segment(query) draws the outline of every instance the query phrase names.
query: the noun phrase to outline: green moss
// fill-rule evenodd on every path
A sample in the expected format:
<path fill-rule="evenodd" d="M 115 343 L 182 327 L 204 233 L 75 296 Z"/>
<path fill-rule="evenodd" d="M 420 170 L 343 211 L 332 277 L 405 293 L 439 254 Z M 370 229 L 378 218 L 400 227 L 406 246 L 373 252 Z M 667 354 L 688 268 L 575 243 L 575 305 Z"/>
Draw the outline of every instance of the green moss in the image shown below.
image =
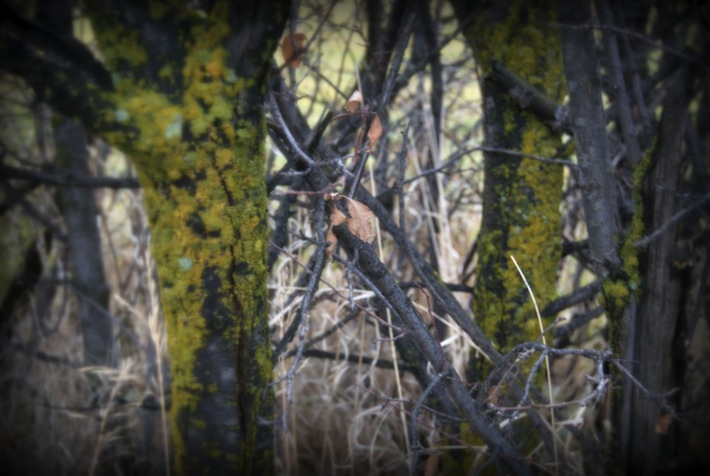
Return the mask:
<path fill-rule="evenodd" d="M 200 429 L 204 430 L 207 426 L 206 422 L 204 420 L 196 419 L 192 419 L 191 422 L 192 425 L 197 428 Z"/>
<path fill-rule="evenodd" d="M 630 296 L 630 292 L 626 282 L 618 279 L 609 279 L 604 281 L 602 288 L 603 294 L 603 303 L 605 307 L 622 308 L 626 305 Z"/>
<path fill-rule="evenodd" d="M 219 100 L 215 101 L 210 109 L 208 116 L 214 119 L 230 120 L 232 116 L 232 107 L 229 100 L 226 98 L 219 98 Z"/>
<path fill-rule="evenodd" d="M 562 98 L 564 89 L 564 80 L 562 60 L 558 30 L 552 26 L 556 20 L 554 2 L 547 1 L 525 2 L 517 1 L 510 4 L 503 19 L 493 22 L 489 11 L 482 11 L 466 33 L 475 52 L 478 67 L 484 77 L 491 74 L 494 62 L 502 63 L 511 71 L 524 79 L 553 99 Z"/>
<path fill-rule="evenodd" d="M 181 95 L 168 95 L 131 73 L 132 69 L 143 65 L 147 59 L 135 32 L 106 24 L 100 40 L 108 66 L 119 72 L 111 100 L 118 108 L 106 113 L 106 122 L 119 121 L 132 129 L 119 129 L 107 135 L 109 141 L 127 152 L 133 160 L 144 188 L 144 198 L 153 234 L 152 249 L 157 264 L 163 310 L 167 325 L 173 380 L 172 424 L 175 429 L 190 425 L 203 430 L 208 423 L 193 416 L 202 394 L 217 391 L 216 386 L 203 387 L 195 372 L 197 353 L 205 344 L 208 332 L 203 308 L 206 301 L 217 296 L 222 310 L 211 319 L 228 319 L 233 325 L 226 326 L 226 336 L 243 354 L 234 357 L 243 361 L 248 373 L 237 376 L 251 400 L 243 442 L 244 452 L 233 460 L 238 464 L 254 456 L 258 428 L 257 415 L 269 415 L 273 400 L 258 397 L 272 380 L 272 361 L 268 335 L 267 252 L 268 229 L 266 219 L 267 199 L 264 181 L 263 145 L 266 123 L 247 120 L 253 112 L 240 113 L 241 121 L 234 121 L 234 106 L 242 102 L 242 92 L 255 84 L 255 80 L 237 77 L 235 71 L 227 68 L 227 53 L 222 45 L 229 32 L 227 3 L 223 1 L 210 21 L 199 23 L 182 42 L 187 52 L 181 73 L 185 87 Z M 187 470 L 181 465 L 190 458 L 181 431 L 173 431 L 177 473 Z M 207 289 L 204 280 L 206 271 L 215 273 L 219 289 Z M 150 6 L 151 18 L 158 19 L 167 13 L 157 2 Z M 174 68 L 166 65 L 158 72 L 161 79 L 173 76 Z M 185 141 L 183 131 L 187 127 L 193 140 Z"/>
<path fill-rule="evenodd" d="M 487 158 L 485 172 L 484 215 L 479 243 L 479 263 L 475 286 L 474 312 L 483 329 L 501 349 L 505 350 L 520 342 L 538 339 L 540 330 L 533 304 L 518 272 L 509 258 L 513 255 L 524 272 L 541 308 L 556 297 L 555 287 L 557 267 L 561 253 L 559 233 L 563 170 L 559 165 L 503 154 Z M 486 121 L 497 134 L 487 136 L 487 141 L 497 147 L 539 156 L 554 157 L 562 146 L 561 137 L 530 111 L 521 109 L 516 100 L 489 78 L 494 62 L 500 62 L 517 75 L 528 81 L 556 101 L 561 101 L 564 95 L 561 54 L 557 29 L 549 27 L 554 23 L 554 5 L 541 2 L 533 7 L 521 2 L 513 2 L 503 17 L 492 23 L 489 11 L 480 12 L 467 34 L 473 47 L 478 67 L 484 78 L 484 95 L 495 100 L 496 110 L 487 110 Z"/>
<path fill-rule="evenodd" d="M 622 321 L 624 311 L 632 298 L 637 298 L 642 288 L 642 278 L 639 266 L 641 250 L 634 244 L 645 235 L 644 200 L 644 183 L 652 165 L 653 154 L 655 153 L 656 144 L 655 140 L 644 154 L 642 159 L 634 170 L 634 183 L 633 190 L 634 212 L 630 231 L 623 238 L 620 248 L 620 253 L 622 262 L 621 268 L 603 282 L 600 303 L 605 309 L 609 320 L 611 342 L 616 344 L 619 333 L 619 327 Z"/>
<path fill-rule="evenodd" d="M 645 234 L 644 211 L 644 183 L 650 170 L 652 163 L 652 159 L 656 149 L 656 138 L 645 152 L 643 158 L 636 166 L 634 173 L 634 187 L 633 191 L 634 213 L 630 232 L 623 244 L 621 251 L 624 268 L 625 273 L 629 276 L 629 282 L 632 290 L 637 291 L 640 286 L 641 280 L 639 268 L 639 251 L 635 244 L 638 240 L 642 239 Z"/>
<path fill-rule="evenodd" d="M 110 17 L 106 17 L 99 15 L 94 22 L 94 32 L 99 43 L 108 68 L 115 73 L 121 72 L 125 75 L 127 71 L 143 66 L 148 60 L 147 53 L 138 40 L 138 31 L 123 27 L 120 23 L 112 21 Z"/>

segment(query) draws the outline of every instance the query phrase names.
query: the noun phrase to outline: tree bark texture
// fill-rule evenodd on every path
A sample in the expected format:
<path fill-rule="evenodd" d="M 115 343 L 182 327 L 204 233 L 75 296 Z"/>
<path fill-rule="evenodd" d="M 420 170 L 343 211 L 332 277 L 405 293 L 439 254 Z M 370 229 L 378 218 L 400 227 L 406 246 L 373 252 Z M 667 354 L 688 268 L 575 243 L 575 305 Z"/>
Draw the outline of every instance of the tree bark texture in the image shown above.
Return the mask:
<path fill-rule="evenodd" d="M 578 180 L 582 191 L 583 203 L 592 258 L 601 277 L 607 275 L 609 270 L 619 266 L 620 260 L 616 237 L 619 231 L 617 209 L 614 199 L 613 182 L 603 106 L 599 68 L 594 53 L 595 45 L 591 30 L 582 26 L 590 23 L 592 19 L 588 1 L 573 5 L 562 1 L 559 2 L 560 22 L 570 26 L 561 28 L 561 33 L 564 56 L 564 73 L 566 77 L 569 97 L 569 108 L 573 126 L 578 162 Z"/>
<path fill-rule="evenodd" d="M 509 257 L 514 256 L 523 269 L 540 305 L 544 307 L 555 295 L 556 270 L 561 254 L 559 203 L 561 199 L 563 174 L 561 166 L 503 152 L 488 151 L 484 155 L 484 186 L 482 226 L 478 244 L 479 256 L 473 305 L 475 318 L 489 337 L 502 349 L 506 350 L 521 342 L 539 338 L 540 332 L 533 306 L 524 284 Z M 463 32 L 474 53 L 480 77 L 484 118 L 485 143 L 488 148 L 512 150 L 526 154 L 549 157 L 558 156 L 562 136 L 532 111 L 523 108 L 495 76 L 495 66 L 501 64 L 557 103 L 562 101 L 565 90 L 561 53 L 554 4 L 546 1 L 526 2 L 481 2 L 477 5 L 464 2 L 453 2 L 460 22 L 474 14 L 474 21 Z"/>
<path fill-rule="evenodd" d="M 561 28 L 565 72 L 569 97 L 569 108 L 576 147 L 578 166 L 578 181 L 580 186 L 591 255 L 595 271 L 602 280 L 603 305 L 610 323 L 610 334 L 611 346 L 620 355 L 624 346 L 619 336 L 624 318 L 633 319 L 634 307 L 629 305 L 631 296 L 629 281 L 620 277 L 621 257 L 618 239 L 620 228 L 617 205 L 614 199 L 613 178 L 602 98 L 600 70 L 595 51 L 596 47 L 592 31 L 584 26 L 592 23 L 591 9 L 588 1 L 573 5 L 567 2 L 559 1 L 560 22 L 566 26 Z M 627 420 L 629 412 L 628 394 L 632 383 L 626 378 L 623 388 L 616 397 L 614 410 L 616 418 L 615 435 L 609 443 L 613 448 L 623 445 L 629 438 Z M 637 268 L 636 251 L 629 247 L 627 269 Z M 624 337 L 629 346 L 635 337 L 632 331 Z M 622 451 L 615 449 L 611 459 L 618 461 Z"/>
<path fill-rule="evenodd" d="M 647 251 L 640 256 L 639 265 L 644 276 L 638 310 L 630 324 L 633 328 L 633 354 L 624 356 L 626 361 L 632 363 L 632 372 L 646 389 L 656 394 L 665 394 L 678 383 L 674 365 L 677 359 L 678 319 L 681 312 L 680 300 L 681 288 L 680 274 L 674 263 L 676 259 L 676 227 L 672 226 L 649 245 Z M 674 79 L 664 103 L 656 147 L 651 156 L 652 162 L 645 178 L 642 211 L 647 230 L 652 231 L 664 227 L 678 210 L 677 199 L 682 156 L 678 152 L 681 147 L 687 117 L 688 97 L 687 71 L 683 67 Z M 638 388 L 634 387 L 630 396 L 631 419 L 627 431 L 630 436 L 623 456 L 628 474 L 654 474 L 668 463 L 674 452 L 671 443 L 655 428 L 663 413 L 660 402 L 652 400 Z"/>
<path fill-rule="evenodd" d="M 104 58 L 113 80 L 112 89 L 91 100 L 96 107 L 109 103 L 111 107 L 90 111 L 106 140 L 130 154 L 138 171 L 152 231 L 152 246 L 158 269 L 161 301 L 167 325 L 173 379 L 171 412 L 176 472 L 180 474 L 269 474 L 273 472 L 273 411 L 271 350 L 268 331 L 267 270 L 267 202 L 263 165 L 264 119 L 261 111 L 268 67 L 289 6 L 282 2 L 215 3 L 202 13 L 186 6 L 105 1 L 89 2 L 88 11 Z"/>

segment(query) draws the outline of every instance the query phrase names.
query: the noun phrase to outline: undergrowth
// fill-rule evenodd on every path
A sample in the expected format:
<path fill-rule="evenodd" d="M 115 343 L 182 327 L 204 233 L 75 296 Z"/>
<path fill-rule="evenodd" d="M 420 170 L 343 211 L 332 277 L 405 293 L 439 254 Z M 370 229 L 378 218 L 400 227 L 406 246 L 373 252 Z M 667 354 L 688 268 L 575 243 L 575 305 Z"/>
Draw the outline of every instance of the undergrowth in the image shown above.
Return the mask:
<path fill-rule="evenodd" d="M 165 330 L 158 306 L 154 267 L 150 254 L 150 237 L 139 190 L 97 189 L 106 277 L 111 287 L 110 317 L 114 323 L 118 355 L 116 368 L 85 367 L 82 362 L 82 342 L 77 315 L 77 294 L 70 285 L 69 258 L 61 241 L 40 238 L 34 245 L 42 258 L 40 280 L 2 325 L 4 345 L 0 359 L 0 446 L 11 474 L 39 474 L 48 469 L 57 475 L 169 474 L 169 437 L 170 379 Z M 423 389 L 393 348 L 397 334 L 390 333 L 392 318 L 367 287 L 336 260 L 328 261 L 309 316 L 308 333 L 295 339 L 276 363 L 277 427 L 277 469 L 280 474 L 396 475 L 412 473 L 433 474 L 439 455 L 456 448 L 482 455 L 487 449 L 441 431 L 438 413 L 417 408 Z M 392 185 L 398 172 L 391 159 L 406 143 L 408 151 L 402 196 L 408 237 L 436 265 L 441 282 L 457 285 L 455 295 L 465 310 L 470 308 L 476 259 L 472 249 L 480 227 L 482 183 L 481 114 L 474 65 L 460 37 L 442 50 L 446 83 L 440 129 L 435 126 L 430 104 L 431 85 L 426 73 L 415 74 L 390 107 L 385 134 L 373 150 L 362 183 L 374 195 Z M 312 126 L 323 108 L 342 113 L 347 95 L 342 92 L 358 84 L 353 59 L 362 52 L 358 34 L 364 26 L 340 10 L 319 30 L 321 10 L 304 8 L 302 29 L 317 36 L 303 67 L 283 72 L 301 98 L 297 104 Z M 304 288 L 298 281 L 315 249 L 310 195 L 300 193 L 288 223 L 288 239 L 271 272 L 270 287 L 272 343 L 277 344 L 298 314 Z M 387 268 L 399 281 L 460 375 L 465 375 L 469 359 L 482 356 L 469 337 L 448 315 L 442 315 L 418 280 L 402 248 L 378 228 L 374 245 Z M 609 429 L 608 402 L 586 403 L 564 407 L 553 430 L 574 474 L 587 474 L 585 447 L 574 433 L 579 432 L 596 441 Z M 596 372 L 594 361 L 569 354 L 552 360 L 552 393 L 556 402 L 583 400 L 595 387 L 588 377 Z M 17 113 L 26 115 L 32 131 L 17 148 L 17 156 L 35 164 L 52 157 L 38 145 L 49 119 L 36 120 L 34 106 L 22 101 Z M 567 178 L 562 235 L 572 242 L 587 236 L 579 216 L 580 198 L 572 179 Z M 91 165 L 97 175 L 133 175 L 128 159 L 96 142 Z M 604 350 L 603 319 L 594 319 L 561 337 L 565 344 Z M 591 276 L 577 259 L 570 255 L 559 265 L 558 293 L 566 294 L 590 282 Z M 51 191 L 39 189 L 30 198 L 61 226 Z M 593 300 L 564 310 L 558 317 L 561 324 L 595 308 Z M 271 219 L 283 194 L 296 192 L 278 186 L 271 195 Z M 270 174 L 285 160 L 271 147 Z M 531 457 L 541 449 L 535 444 L 526 450 Z M 302 345 L 303 359 L 295 361 L 298 345 Z M 404 139 L 400 133 L 409 125 L 413 132 Z M 537 468 L 541 473 L 554 473 L 549 466 Z M 411 423 L 416 408 L 418 420 Z"/>

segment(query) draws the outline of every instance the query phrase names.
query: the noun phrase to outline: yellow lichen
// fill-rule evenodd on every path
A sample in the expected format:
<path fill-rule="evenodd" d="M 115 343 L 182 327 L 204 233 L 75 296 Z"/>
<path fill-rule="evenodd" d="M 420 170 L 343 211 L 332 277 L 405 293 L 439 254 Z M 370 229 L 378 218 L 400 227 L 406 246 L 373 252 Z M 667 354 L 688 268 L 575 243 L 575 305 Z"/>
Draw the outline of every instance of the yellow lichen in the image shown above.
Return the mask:
<path fill-rule="evenodd" d="M 510 256 L 514 255 L 524 272 L 541 307 L 554 299 L 557 266 L 561 249 L 559 234 L 563 170 L 559 165 L 499 153 L 495 159 L 487 161 L 484 221 L 479 242 L 479 264 L 475 283 L 474 312 L 484 331 L 503 349 L 539 337 L 539 327 L 531 300 L 517 271 L 510 261 Z M 512 2 L 504 16 L 493 21 L 486 10 L 478 14 L 467 34 L 472 43 L 478 67 L 484 78 L 484 94 L 494 94 L 497 109 L 489 112 L 488 122 L 495 122 L 496 130 L 503 132 L 498 136 L 489 138 L 497 146 L 536 156 L 554 157 L 562 146 L 561 137 L 531 111 L 523 110 L 516 100 L 500 88 L 496 89 L 492 79 L 486 79 L 492 72 L 495 61 L 500 63 L 556 101 L 561 101 L 564 94 L 561 53 L 557 29 L 549 26 L 554 23 L 553 4 L 548 8 L 532 7 L 522 2 Z"/>
<path fill-rule="evenodd" d="M 110 93 L 110 102 L 117 107 L 102 116 L 106 123 L 122 125 L 105 136 L 111 143 L 125 150 L 133 159 L 144 190 L 144 197 L 153 235 L 152 244 L 158 270 L 162 303 L 167 325 L 173 377 L 173 418 L 177 472 L 188 455 L 179 428 L 187 423 L 197 428 L 205 428 L 206 422 L 192 416 L 196 409 L 201 393 L 217 391 L 214 385 L 204 388 L 195 372 L 196 359 L 207 338 L 207 319 L 228 320 L 224 337 L 238 344 L 247 374 L 237 376 L 254 402 L 251 406 L 242 454 L 230 458 L 237 464 L 252 457 L 258 427 L 257 416 L 274 403 L 268 398 L 257 398 L 272 379 L 271 350 L 268 339 L 268 327 L 266 247 L 268 232 L 265 216 L 267 208 L 262 145 L 265 133 L 263 120 L 253 121 L 261 114 L 246 110 L 236 122 L 234 113 L 246 88 L 264 88 L 255 79 L 240 76 L 238 71 L 227 67 L 228 54 L 223 44 L 230 33 L 228 2 L 217 2 L 208 18 L 200 18 L 179 42 L 186 55 L 179 71 L 170 63 L 163 64 L 156 75 L 169 84 L 172 77 L 180 74 L 182 89 L 167 93 L 141 76 L 148 57 L 140 44 L 140 33 L 112 24 L 111 19 L 97 12 L 98 39 L 107 64 L 114 73 L 115 92 Z M 151 19 L 159 20 L 169 13 L 178 16 L 195 14 L 178 2 L 176 10 L 153 1 L 149 6 Z M 219 301 L 221 308 L 215 316 L 203 316 L 204 304 L 209 299 Z M 219 287 L 206 289 L 206 275 L 213 276 L 211 284 Z"/>

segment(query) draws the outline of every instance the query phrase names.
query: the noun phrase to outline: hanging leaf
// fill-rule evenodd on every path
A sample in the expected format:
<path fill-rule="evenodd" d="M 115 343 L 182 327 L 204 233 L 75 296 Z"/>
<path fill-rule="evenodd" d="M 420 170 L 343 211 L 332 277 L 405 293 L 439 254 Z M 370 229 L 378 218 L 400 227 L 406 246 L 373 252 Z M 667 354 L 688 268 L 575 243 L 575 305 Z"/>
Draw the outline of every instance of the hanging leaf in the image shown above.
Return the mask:
<path fill-rule="evenodd" d="M 348 211 L 349 217 L 333 203 L 331 207 L 330 226 L 326 234 L 326 240 L 329 244 L 326 249 L 327 256 L 332 258 L 332 253 L 337 245 L 337 238 L 333 231 L 333 227 L 346 223 L 350 232 L 359 238 L 359 239 L 371 244 L 375 237 L 373 220 L 374 214 L 368 207 L 360 202 L 343 195 L 336 193 L 325 194 L 324 200 L 335 202 L 345 199 L 348 204 Z"/>
<path fill-rule="evenodd" d="M 382 125 L 378 115 L 376 114 L 368 132 L 368 136 L 370 147 L 374 147 L 375 143 L 378 141 L 382 134 Z"/>
<path fill-rule="evenodd" d="M 326 241 L 326 253 L 328 258 L 332 258 L 332 254 L 337 246 L 337 238 L 334 233 L 332 229 L 332 223 L 327 231 L 325 239 Z"/>
<path fill-rule="evenodd" d="M 435 476 L 438 474 L 439 460 L 439 455 L 436 453 L 431 453 L 427 458 L 424 468 L 423 475 L 426 476 Z"/>
<path fill-rule="evenodd" d="M 336 206 L 333 205 L 331 215 L 331 226 L 337 226 L 342 224 L 348 221 L 348 217 Z"/>
<path fill-rule="evenodd" d="M 325 239 L 327 243 L 326 252 L 329 258 L 332 258 L 332 254 L 337 246 L 337 238 L 333 231 L 333 227 L 341 224 L 347 222 L 347 217 L 336 205 L 331 206 L 330 225 L 327 231 Z M 342 197 L 337 193 L 328 193 L 323 197 L 327 201 L 337 201 Z"/>
<path fill-rule="evenodd" d="M 294 69 L 299 67 L 301 64 L 300 56 L 302 55 L 306 40 L 305 34 L 301 33 L 292 34 L 286 34 L 282 43 L 282 53 L 284 61 L 289 67 Z"/>
<path fill-rule="evenodd" d="M 347 102 L 346 107 L 346 111 L 353 113 L 357 112 L 364 107 L 364 103 L 362 95 L 360 91 L 356 90 L 350 97 Z"/>
<path fill-rule="evenodd" d="M 668 414 L 661 415 L 658 419 L 655 425 L 654 431 L 662 435 L 666 435 L 668 431 L 670 425 L 672 421 L 672 416 L 669 412 Z"/>
<path fill-rule="evenodd" d="M 348 210 L 350 217 L 347 221 L 349 230 L 361 240 L 371 244 L 375 237 L 373 222 L 374 214 L 367 206 L 360 202 L 352 199 L 346 196 L 341 196 L 348 201 Z"/>

